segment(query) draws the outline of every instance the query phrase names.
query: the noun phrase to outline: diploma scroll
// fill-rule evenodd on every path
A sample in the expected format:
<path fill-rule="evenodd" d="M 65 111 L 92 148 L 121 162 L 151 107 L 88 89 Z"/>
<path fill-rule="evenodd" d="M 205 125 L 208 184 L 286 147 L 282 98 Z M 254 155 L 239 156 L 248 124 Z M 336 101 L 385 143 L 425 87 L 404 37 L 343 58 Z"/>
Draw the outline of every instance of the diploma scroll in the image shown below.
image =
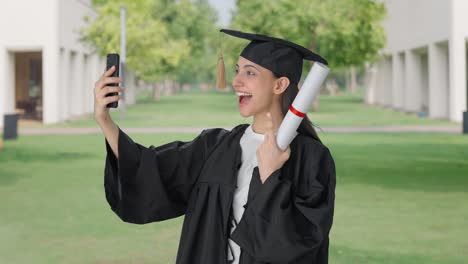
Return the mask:
<path fill-rule="evenodd" d="M 320 90 L 320 88 L 329 72 L 329 68 L 327 65 L 317 62 L 315 62 L 312 67 L 291 106 L 280 126 L 277 133 L 277 143 L 280 149 L 285 150 L 298 133 L 297 130 L 304 117 Z"/>

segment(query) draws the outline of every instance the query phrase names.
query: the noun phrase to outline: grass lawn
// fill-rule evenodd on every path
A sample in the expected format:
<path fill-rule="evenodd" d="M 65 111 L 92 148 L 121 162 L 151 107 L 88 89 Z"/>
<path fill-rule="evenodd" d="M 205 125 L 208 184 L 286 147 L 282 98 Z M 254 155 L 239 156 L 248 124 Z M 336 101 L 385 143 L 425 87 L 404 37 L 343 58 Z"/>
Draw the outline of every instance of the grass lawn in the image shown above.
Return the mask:
<path fill-rule="evenodd" d="M 119 119 L 119 109 L 112 109 L 111 114 L 114 120 L 124 127 L 232 127 L 239 123 L 250 122 L 250 119 L 242 118 L 238 112 L 237 97 L 231 92 L 203 92 L 195 90 L 190 92 L 186 92 L 171 96 L 162 97 L 159 102 L 149 101 L 144 94 L 139 97 L 139 104 L 127 107 L 124 120 Z M 312 112 L 308 115 L 317 126 L 372 126 L 395 125 L 449 125 L 460 126 L 451 122 L 418 117 L 414 114 L 406 114 L 383 108 L 362 104 L 362 95 L 342 95 L 338 96 L 321 96 L 319 100 L 320 112 Z M 75 120 L 56 125 L 39 126 L 44 127 L 95 127 L 96 124 L 91 113 Z"/>
<path fill-rule="evenodd" d="M 402 133 L 380 134 L 327 134 L 321 137 L 332 151 L 337 167 L 336 209 L 330 249 L 330 263 L 398 263 L 402 264 L 417 263 L 433 264 L 438 263 L 465 263 L 468 258 L 468 202 L 468 137 L 460 135 Z M 21 136 L 17 142 L 5 141 L 5 149 L 0 155 L 0 263 L 174 263 L 180 232 L 182 218 L 140 226 L 123 223 L 113 213 L 105 200 L 103 187 L 104 143 L 102 135 Z M 159 144 L 177 139 L 186 140 L 193 138 L 191 134 L 130 134 L 134 140 L 144 145 Z M 227 95 L 213 95 L 223 98 Z M 224 103 L 220 100 L 214 103 Z"/>

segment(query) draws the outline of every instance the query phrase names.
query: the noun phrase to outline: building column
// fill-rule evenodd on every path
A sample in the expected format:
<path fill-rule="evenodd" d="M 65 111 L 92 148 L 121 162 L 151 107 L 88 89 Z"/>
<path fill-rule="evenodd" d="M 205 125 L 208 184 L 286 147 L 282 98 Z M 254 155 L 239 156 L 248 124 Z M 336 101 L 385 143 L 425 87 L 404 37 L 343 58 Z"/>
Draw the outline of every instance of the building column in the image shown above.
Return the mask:
<path fill-rule="evenodd" d="M 464 34 L 464 29 L 466 26 L 465 20 L 468 4 L 466 0 L 452 0 L 451 29 L 449 43 L 449 78 L 450 82 L 449 101 L 449 117 L 451 121 L 462 122 L 463 112 L 467 110 L 467 67 L 466 63 L 467 59 L 466 54 L 466 40 Z"/>
<path fill-rule="evenodd" d="M 88 83 L 90 78 L 89 74 L 88 59 L 88 55 L 84 53 L 81 54 L 82 59 L 81 70 L 82 86 L 81 84 L 82 97 L 81 114 L 88 114 L 89 112 L 89 96 L 90 92 L 89 83 Z"/>
<path fill-rule="evenodd" d="M 377 76 L 376 87 L 376 91 L 375 96 L 376 94 L 376 100 L 375 100 L 377 105 L 382 106 L 384 102 L 384 92 L 383 94 L 384 88 L 384 74 L 385 76 L 384 67 L 384 59 L 383 57 L 378 61 L 377 66 Z"/>
<path fill-rule="evenodd" d="M 74 81 L 75 81 L 76 96 L 74 99 L 76 102 L 75 106 L 76 106 L 75 110 L 74 115 L 78 116 L 83 114 L 84 112 L 84 97 L 85 89 L 84 85 L 83 60 L 83 54 L 78 52 L 76 53 L 75 62 L 75 71 L 71 73 L 75 75 Z"/>
<path fill-rule="evenodd" d="M 59 122 L 59 79 L 59 49 L 54 45 L 50 45 L 45 47 L 43 51 L 43 120 L 44 124 L 48 124 L 55 123 Z"/>
<path fill-rule="evenodd" d="M 8 67 L 7 55 L 7 51 L 2 47 L 0 47 L 0 127 L 4 128 L 3 127 L 4 120 L 4 116 L 6 109 L 5 105 L 7 100 L 6 97 L 7 97 L 8 81 L 7 67 Z"/>
<path fill-rule="evenodd" d="M 59 115 L 60 107 L 59 98 L 60 80 L 59 76 L 60 70 L 60 56 L 59 37 L 58 26 L 53 27 L 49 28 L 43 33 L 48 36 L 47 41 L 44 45 L 42 50 L 43 80 L 43 124 L 49 124 L 56 123 L 60 121 Z M 49 6 L 55 10 L 51 10 L 52 16 L 47 17 L 49 25 L 59 25 L 58 12 L 58 2 L 57 0 Z"/>
<path fill-rule="evenodd" d="M 68 85 L 70 93 L 69 94 L 69 114 L 68 118 L 70 118 L 78 114 L 78 100 L 77 100 L 79 92 L 78 91 L 79 87 L 77 83 L 77 76 L 78 78 L 77 71 L 77 53 L 73 51 L 70 51 L 70 62 L 69 66 Z"/>
<path fill-rule="evenodd" d="M 15 109 L 15 66 L 14 53 L 7 50 L 3 48 L 0 48 L 0 127 L 2 127 L 3 129 L 4 115 L 14 113 Z"/>
<path fill-rule="evenodd" d="M 62 48 L 60 51 L 60 87 L 59 100 L 60 121 L 64 121 L 67 120 L 70 114 L 69 112 L 70 96 L 70 89 L 68 79 L 69 81 L 69 75 L 70 55 L 69 50 Z"/>
<path fill-rule="evenodd" d="M 89 97 L 89 107 L 88 109 L 90 113 L 94 112 L 94 92 L 95 84 L 101 77 L 105 70 L 105 66 L 102 66 L 102 62 L 100 57 L 98 53 L 93 53 L 89 55 L 87 60 L 89 65 L 88 69 L 89 69 L 87 73 L 90 77 L 88 82 L 88 86 L 86 88 L 89 92 L 87 93 Z"/>
<path fill-rule="evenodd" d="M 453 37 L 449 42 L 449 64 L 450 72 L 449 76 L 450 81 L 449 102 L 449 116 L 450 120 L 458 122 L 462 122 L 462 112 L 466 110 L 466 99 L 467 95 L 466 90 L 466 56 L 465 39 L 461 37 Z"/>
<path fill-rule="evenodd" d="M 84 102 L 84 113 L 87 114 L 93 112 L 94 88 L 94 83 L 97 79 L 95 81 L 93 72 L 91 72 L 95 70 L 91 67 L 92 63 L 92 56 L 84 53 L 83 58 L 83 75 L 84 79 L 83 80 Z"/>
<path fill-rule="evenodd" d="M 421 80 L 420 71 L 420 64 L 418 60 L 418 56 L 415 52 L 411 50 L 407 50 L 405 53 L 405 66 L 406 70 L 405 77 L 406 75 L 405 85 L 406 89 L 404 94 L 405 98 L 404 110 L 407 112 L 419 112 L 421 104 L 421 95 L 420 78 Z"/>
<path fill-rule="evenodd" d="M 375 64 L 366 64 L 366 83 L 365 102 L 368 104 L 374 105 L 376 102 L 376 95 L 377 75 L 377 65 Z"/>
<path fill-rule="evenodd" d="M 97 53 L 93 53 L 88 57 L 90 67 L 91 85 L 90 90 L 91 88 L 92 93 L 91 104 L 92 111 L 94 111 L 94 92 L 95 84 L 102 75 L 103 74 L 105 69 L 101 69 L 99 63 L 99 56 Z"/>
<path fill-rule="evenodd" d="M 429 45 L 429 117 L 439 119 L 448 118 L 448 96 L 449 92 L 448 73 L 448 58 L 447 49 L 445 45 L 437 44 L 434 43 Z"/>
<path fill-rule="evenodd" d="M 393 72 L 393 86 L 392 91 L 393 89 L 392 98 L 392 107 L 395 109 L 403 109 L 404 102 L 404 98 L 403 94 L 405 90 L 404 87 L 405 87 L 404 68 L 404 55 L 398 53 L 394 53 L 393 56 L 393 62 L 392 66 Z"/>
<path fill-rule="evenodd" d="M 382 93 L 382 102 L 384 106 L 392 107 L 392 94 L 393 84 L 392 57 L 386 55 L 383 59 L 383 74 Z"/>

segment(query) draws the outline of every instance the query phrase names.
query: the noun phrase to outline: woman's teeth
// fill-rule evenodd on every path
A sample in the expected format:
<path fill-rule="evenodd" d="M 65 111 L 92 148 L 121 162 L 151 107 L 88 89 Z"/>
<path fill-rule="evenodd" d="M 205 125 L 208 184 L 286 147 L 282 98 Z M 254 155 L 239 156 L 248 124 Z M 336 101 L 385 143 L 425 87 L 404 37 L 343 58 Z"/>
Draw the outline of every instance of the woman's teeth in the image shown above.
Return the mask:
<path fill-rule="evenodd" d="M 252 94 L 251 93 L 243 92 L 236 92 L 236 93 L 238 97 L 239 103 L 244 103 L 249 101 L 252 96 Z M 248 98 L 250 99 L 247 99 Z"/>
<path fill-rule="evenodd" d="M 237 92 L 237 94 L 236 92 L 237 96 L 247 96 L 251 97 L 253 95 L 251 93 L 241 92 Z"/>

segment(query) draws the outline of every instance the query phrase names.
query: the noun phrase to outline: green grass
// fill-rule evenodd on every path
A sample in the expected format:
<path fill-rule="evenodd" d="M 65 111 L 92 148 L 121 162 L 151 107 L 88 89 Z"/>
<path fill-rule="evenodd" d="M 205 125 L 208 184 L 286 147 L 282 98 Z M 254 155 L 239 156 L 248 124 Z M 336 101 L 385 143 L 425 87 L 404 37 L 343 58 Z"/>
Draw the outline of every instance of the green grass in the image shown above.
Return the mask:
<path fill-rule="evenodd" d="M 114 120 L 123 127 L 232 127 L 239 123 L 250 122 L 251 119 L 242 118 L 238 112 L 237 99 L 233 92 L 203 92 L 195 90 L 190 92 L 186 92 L 171 96 L 163 96 L 159 102 L 148 100 L 145 94 L 140 95 L 138 105 L 127 106 L 124 120 L 120 120 L 120 114 L 119 109 L 112 109 L 111 114 Z M 414 114 L 407 114 L 384 108 L 364 104 L 361 95 L 351 95 L 329 96 L 322 95 L 319 100 L 320 111 L 308 113 L 311 119 L 317 126 L 375 126 L 398 125 L 458 125 L 451 122 L 418 117 Z M 48 125 L 43 127 L 95 127 L 96 123 L 91 113 L 75 120 L 56 125 Z"/>
<path fill-rule="evenodd" d="M 398 263 L 402 264 L 419 263 L 465 263 L 468 258 L 468 226 L 466 222 L 468 216 L 468 137 L 460 135 L 401 133 L 386 134 L 327 134 L 322 136 L 323 140 L 330 148 L 335 159 L 337 170 L 336 206 L 334 223 L 331 236 L 330 263 Z M 105 200 L 103 187 L 104 145 L 103 135 L 21 136 L 18 141 L 5 141 L 5 150 L 0 155 L 0 263 L 174 263 L 183 218 L 140 226 L 123 223 L 113 213 Z M 144 145 L 159 144 L 177 139 L 186 140 L 193 138 L 191 134 L 130 134 L 134 140 Z"/>

